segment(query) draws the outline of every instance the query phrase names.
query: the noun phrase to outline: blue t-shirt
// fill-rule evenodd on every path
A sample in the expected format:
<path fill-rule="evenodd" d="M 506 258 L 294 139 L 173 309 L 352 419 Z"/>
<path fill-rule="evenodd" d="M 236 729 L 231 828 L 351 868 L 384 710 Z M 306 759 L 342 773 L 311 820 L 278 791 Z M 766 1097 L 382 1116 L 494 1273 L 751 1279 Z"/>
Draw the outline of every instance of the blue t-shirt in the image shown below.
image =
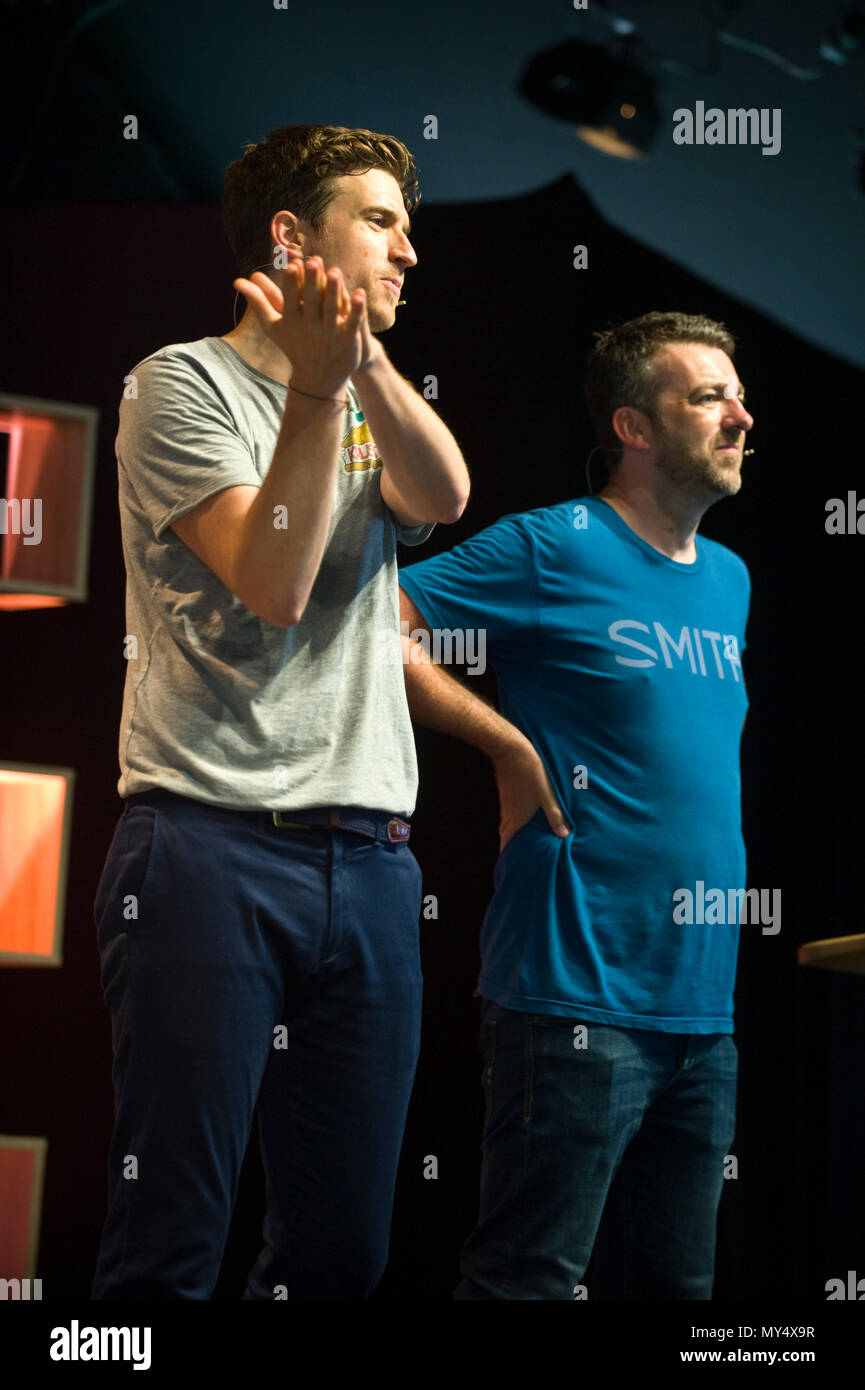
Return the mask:
<path fill-rule="evenodd" d="M 506 517 L 450 552 L 400 570 L 400 582 L 432 629 L 486 629 L 486 657 L 496 674 L 502 712 L 537 748 L 573 831 L 566 840 L 555 837 L 541 809 L 509 840 L 494 869 L 495 891 L 482 928 L 479 992 L 515 1010 L 563 1015 L 625 1027 L 673 1032 L 730 1033 L 739 930 L 738 912 L 719 922 L 695 905 L 712 889 L 722 890 L 725 902 L 746 884 L 740 803 L 740 739 L 748 702 L 741 667 L 750 591 L 748 568 L 730 549 L 698 535 L 695 563 L 675 562 L 638 537 L 608 502 L 592 497 Z M 684 917 L 680 891 L 689 890 L 695 906 L 690 924 Z"/>

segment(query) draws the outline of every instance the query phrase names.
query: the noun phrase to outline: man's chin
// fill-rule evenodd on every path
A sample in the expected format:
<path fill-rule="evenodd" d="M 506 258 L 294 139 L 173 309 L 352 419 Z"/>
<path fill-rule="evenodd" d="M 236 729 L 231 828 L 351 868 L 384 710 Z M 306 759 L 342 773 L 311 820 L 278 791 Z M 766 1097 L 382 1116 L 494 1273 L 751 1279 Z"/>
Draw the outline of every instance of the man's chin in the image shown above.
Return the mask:
<path fill-rule="evenodd" d="M 725 488 L 738 493 L 742 483 L 741 468 L 741 461 L 737 460 L 735 467 L 731 466 L 719 471 L 718 476 L 719 484 Z"/>
<path fill-rule="evenodd" d="M 371 333 L 381 333 L 393 327 L 396 317 L 396 310 L 395 306 L 389 310 L 377 311 L 373 314 L 368 310 L 368 321 Z"/>
<path fill-rule="evenodd" d="M 738 472 L 722 475 L 716 475 L 709 481 L 709 485 L 715 493 L 717 499 L 735 495 L 740 491 L 742 484 L 741 476 Z"/>

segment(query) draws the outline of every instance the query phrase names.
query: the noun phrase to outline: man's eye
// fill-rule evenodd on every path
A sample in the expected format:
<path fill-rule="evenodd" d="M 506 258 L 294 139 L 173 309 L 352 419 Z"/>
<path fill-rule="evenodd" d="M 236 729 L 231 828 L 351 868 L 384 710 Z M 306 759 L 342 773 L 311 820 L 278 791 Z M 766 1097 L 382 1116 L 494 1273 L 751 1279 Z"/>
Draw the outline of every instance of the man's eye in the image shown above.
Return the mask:
<path fill-rule="evenodd" d="M 717 400 L 718 398 L 717 393 L 707 393 L 700 397 L 698 403 L 701 403 L 707 400 Z"/>

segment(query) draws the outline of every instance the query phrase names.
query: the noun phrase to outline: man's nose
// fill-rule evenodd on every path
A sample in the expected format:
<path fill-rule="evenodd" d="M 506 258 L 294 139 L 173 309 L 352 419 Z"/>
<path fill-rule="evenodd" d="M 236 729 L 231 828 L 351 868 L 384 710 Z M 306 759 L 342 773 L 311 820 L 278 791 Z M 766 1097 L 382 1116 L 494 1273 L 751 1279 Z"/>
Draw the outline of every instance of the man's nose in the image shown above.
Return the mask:
<path fill-rule="evenodd" d="M 417 262 L 417 256 L 408 237 L 401 230 L 396 229 L 394 239 L 391 244 L 391 259 L 409 267 L 415 266 Z"/>
<path fill-rule="evenodd" d="M 732 427 L 742 429 L 747 432 L 753 427 L 753 418 L 744 406 L 743 402 L 737 397 L 732 397 L 727 399 L 726 419 Z"/>

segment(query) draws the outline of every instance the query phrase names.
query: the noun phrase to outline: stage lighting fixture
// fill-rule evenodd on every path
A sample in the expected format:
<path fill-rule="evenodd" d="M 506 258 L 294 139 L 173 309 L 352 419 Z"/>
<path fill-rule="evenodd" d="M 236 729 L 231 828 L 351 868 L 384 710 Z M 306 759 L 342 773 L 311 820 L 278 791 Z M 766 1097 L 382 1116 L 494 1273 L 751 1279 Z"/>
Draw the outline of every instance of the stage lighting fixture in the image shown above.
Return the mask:
<path fill-rule="evenodd" d="M 645 156 L 654 140 L 660 121 L 653 79 L 629 58 L 626 39 L 618 55 L 579 40 L 570 40 L 537 55 L 529 61 L 518 83 L 518 90 L 530 103 L 543 112 L 573 125 L 579 139 L 615 157 L 635 159 Z"/>

